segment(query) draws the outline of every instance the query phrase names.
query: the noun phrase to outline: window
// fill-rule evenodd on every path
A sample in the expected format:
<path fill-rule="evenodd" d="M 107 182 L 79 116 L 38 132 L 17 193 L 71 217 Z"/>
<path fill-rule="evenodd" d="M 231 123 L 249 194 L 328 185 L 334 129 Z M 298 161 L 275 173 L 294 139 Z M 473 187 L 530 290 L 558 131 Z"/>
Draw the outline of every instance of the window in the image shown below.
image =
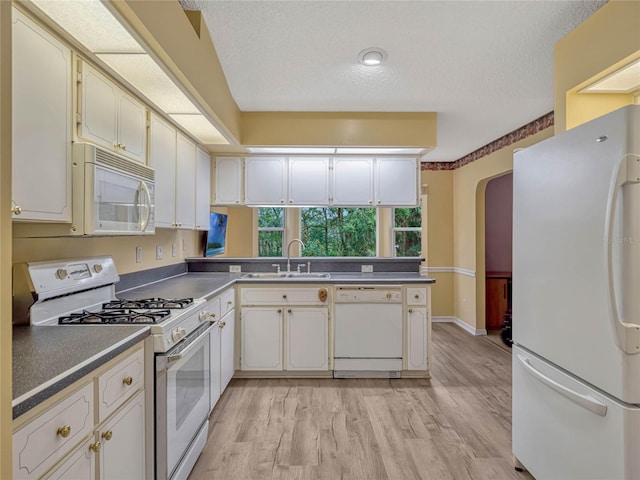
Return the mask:
<path fill-rule="evenodd" d="M 285 209 L 281 207 L 264 207 L 258 209 L 258 256 L 265 257 L 279 257 L 283 256 L 284 247 L 283 249 L 285 226 Z"/>
<path fill-rule="evenodd" d="M 395 208 L 393 211 L 393 228 L 392 230 L 394 250 L 394 256 L 399 257 L 417 257 L 421 255 L 421 206 L 413 208 Z"/>
<path fill-rule="evenodd" d="M 301 238 L 306 248 L 302 251 L 302 256 L 362 256 L 369 257 L 376 256 L 376 210 L 372 208 L 317 208 L 304 208 L 300 209 L 301 229 Z"/>

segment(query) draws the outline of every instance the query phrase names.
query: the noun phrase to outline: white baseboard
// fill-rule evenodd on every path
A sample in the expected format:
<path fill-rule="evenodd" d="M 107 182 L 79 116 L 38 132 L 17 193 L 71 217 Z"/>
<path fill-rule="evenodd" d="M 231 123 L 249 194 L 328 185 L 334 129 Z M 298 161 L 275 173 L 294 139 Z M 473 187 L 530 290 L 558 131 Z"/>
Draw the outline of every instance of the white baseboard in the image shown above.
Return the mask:
<path fill-rule="evenodd" d="M 455 323 L 459 327 L 466 331 L 475 336 L 482 335 L 487 335 L 487 329 L 476 329 L 471 326 L 465 322 L 458 318 L 453 316 L 432 316 L 432 322 L 437 323 Z"/>

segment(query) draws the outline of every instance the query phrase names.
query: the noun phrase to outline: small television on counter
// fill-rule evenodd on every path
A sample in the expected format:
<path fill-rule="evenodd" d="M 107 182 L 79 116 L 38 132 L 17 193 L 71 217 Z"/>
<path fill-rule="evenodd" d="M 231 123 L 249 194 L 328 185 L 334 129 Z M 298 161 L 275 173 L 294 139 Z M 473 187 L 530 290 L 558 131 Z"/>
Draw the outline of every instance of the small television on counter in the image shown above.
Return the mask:
<path fill-rule="evenodd" d="M 206 239 L 204 257 L 210 257 L 224 253 L 226 240 L 227 215 L 215 212 L 210 212 L 210 221 Z"/>

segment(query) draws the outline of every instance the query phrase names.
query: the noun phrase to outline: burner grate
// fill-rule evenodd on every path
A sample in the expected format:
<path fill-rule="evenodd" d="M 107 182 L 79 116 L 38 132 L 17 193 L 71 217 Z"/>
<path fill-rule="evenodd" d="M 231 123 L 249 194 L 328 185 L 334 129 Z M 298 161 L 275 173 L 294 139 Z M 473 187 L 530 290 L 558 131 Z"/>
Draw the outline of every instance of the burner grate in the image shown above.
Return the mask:
<path fill-rule="evenodd" d="M 104 310 L 97 312 L 90 312 L 85 310 L 81 312 L 75 313 L 65 316 L 59 317 L 58 323 L 62 325 L 85 324 L 155 324 L 160 322 L 171 315 L 171 311 L 167 309 L 159 310 L 135 310 L 123 308 L 122 309 Z"/>
<path fill-rule="evenodd" d="M 172 299 L 154 298 L 150 298 L 146 299 L 123 299 L 119 300 L 117 299 L 103 304 L 103 309 L 141 308 L 144 309 L 182 309 L 192 305 L 194 301 L 193 298 Z"/>

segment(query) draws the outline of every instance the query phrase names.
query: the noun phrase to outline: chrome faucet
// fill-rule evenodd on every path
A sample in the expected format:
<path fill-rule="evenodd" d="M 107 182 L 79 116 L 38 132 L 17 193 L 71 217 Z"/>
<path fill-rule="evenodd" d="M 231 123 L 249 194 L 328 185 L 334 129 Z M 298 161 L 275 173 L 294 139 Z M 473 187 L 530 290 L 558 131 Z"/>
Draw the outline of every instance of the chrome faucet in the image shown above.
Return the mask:
<path fill-rule="evenodd" d="M 301 246 L 301 253 L 303 248 L 305 248 L 305 244 L 299 239 L 295 238 L 290 241 L 287 246 L 287 272 L 290 272 L 290 250 L 291 246 L 294 242 L 298 242 Z"/>

